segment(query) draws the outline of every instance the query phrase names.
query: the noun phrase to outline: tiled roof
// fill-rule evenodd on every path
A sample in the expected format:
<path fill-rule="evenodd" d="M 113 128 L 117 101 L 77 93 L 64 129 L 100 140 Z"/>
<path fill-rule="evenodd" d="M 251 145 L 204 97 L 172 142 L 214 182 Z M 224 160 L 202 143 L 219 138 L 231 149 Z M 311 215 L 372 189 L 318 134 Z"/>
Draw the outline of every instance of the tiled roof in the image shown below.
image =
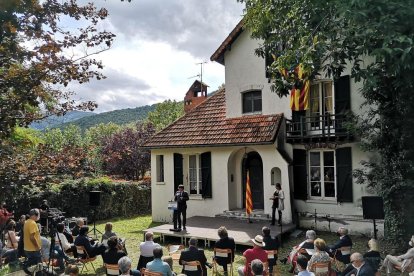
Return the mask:
<path fill-rule="evenodd" d="M 211 61 L 215 61 L 223 65 L 224 65 L 225 61 L 224 60 L 224 54 L 225 52 L 243 31 L 244 22 L 243 18 L 235 27 L 226 38 L 219 47 L 213 54 L 210 58 Z"/>
<path fill-rule="evenodd" d="M 225 90 L 223 89 L 212 96 L 208 98 L 196 108 L 192 110 L 176 121 L 150 138 L 144 146 L 151 148 L 197 147 L 204 146 L 222 146 L 250 144 L 273 144 L 284 114 L 270 115 L 254 115 L 235 118 L 226 118 L 225 95 Z"/>

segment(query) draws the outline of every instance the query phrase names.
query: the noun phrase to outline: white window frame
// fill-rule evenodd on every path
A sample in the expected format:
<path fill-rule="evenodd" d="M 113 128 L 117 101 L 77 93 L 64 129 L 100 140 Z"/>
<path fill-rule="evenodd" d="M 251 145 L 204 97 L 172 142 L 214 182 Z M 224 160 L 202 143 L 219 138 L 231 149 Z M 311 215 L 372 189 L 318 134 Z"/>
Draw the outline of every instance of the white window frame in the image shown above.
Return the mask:
<path fill-rule="evenodd" d="M 308 181 L 308 189 L 309 199 L 312 200 L 335 201 L 337 201 L 337 193 L 338 195 L 337 186 L 336 169 L 337 165 L 336 158 L 336 154 L 335 150 L 310 150 L 307 154 L 307 159 Z M 332 152 L 334 160 L 333 161 L 333 179 L 335 191 L 335 196 L 333 197 L 325 197 L 325 180 L 323 176 L 325 175 L 324 156 L 324 152 Z M 321 185 L 321 196 L 312 196 L 311 189 L 312 188 L 311 184 L 312 180 L 311 163 L 310 157 L 311 153 L 315 153 L 313 152 L 317 152 L 321 155 L 319 156 L 320 160 L 319 162 L 320 172 L 320 181 L 319 181 Z M 331 182 L 333 181 L 328 181 Z"/>
<path fill-rule="evenodd" d="M 333 80 L 329 79 L 322 79 L 324 80 L 319 80 L 311 83 L 311 85 L 309 93 L 309 106 L 307 114 L 308 117 L 315 115 L 311 113 L 312 109 L 312 87 L 316 85 L 318 85 L 319 96 L 318 97 L 319 116 L 325 115 L 324 114 L 324 108 L 326 95 L 322 92 L 324 92 L 324 84 L 327 83 L 331 83 L 332 99 L 332 109 L 329 113 L 334 116 L 331 118 L 334 119 L 335 111 L 335 89 Z M 329 127 L 331 128 L 331 132 L 334 132 L 334 128 L 333 125 L 328 126 L 323 126 L 324 122 L 321 120 L 317 120 L 319 124 L 319 127 L 315 130 L 312 126 L 312 121 L 308 122 L 308 126 L 310 131 L 316 132 L 320 132 L 320 128 L 321 129 L 325 127 L 326 129 Z"/>
<path fill-rule="evenodd" d="M 201 195 L 202 184 L 201 171 L 201 155 L 199 154 L 192 154 L 188 155 L 188 181 L 190 193 L 190 195 Z M 191 163 L 190 162 L 190 158 L 193 156 L 195 156 L 196 166 L 197 167 L 193 168 L 190 167 Z M 196 193 L 192 193 L 191 185 L 194 181 L 196 185 Z M 190 172 L 195 169 L 196 171 L 196 179 L 192 179 L 192 175 L 194 175 Z"/>
<path fill-rule="evenodd" d="M 156 155 L 156 182 L 159 183 L 164 183 L 165 179 L 165 175 L 164 166 L 165 162 L 164 155 Z"/>
<path fill-rule="evenodd" d="M 241 92 L 241 114 L 244 115 L 249 115 L 262 114 L 263 110 L 263 91 L 260 89 L 250 89 L 252 90 L 248 90 Z M 244 106 L 244 98 L 246 94 L 250 93 L 253 92 L 260 92 L 261 105 L 261 109 L 260 111 L 244 112 L 243 108 Z"/>

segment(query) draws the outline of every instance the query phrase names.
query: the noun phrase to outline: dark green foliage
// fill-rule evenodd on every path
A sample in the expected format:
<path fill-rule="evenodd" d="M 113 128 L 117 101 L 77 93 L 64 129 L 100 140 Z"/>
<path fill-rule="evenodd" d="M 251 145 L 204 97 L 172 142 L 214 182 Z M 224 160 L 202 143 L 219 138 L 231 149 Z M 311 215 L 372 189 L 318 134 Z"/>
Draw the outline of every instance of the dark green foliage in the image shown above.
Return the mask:
<path fill-rule="evenodd" d="M 47 185 L 43 188 L 25 186 L 15 193 L 12 203 L 9 198 L 2 200 L 7 200 L 8 204 L 18 215 L 27 213 L 31 208 L 38 208 L 43 199 L 47 199 L 51 207 L 57 208 L 65 212 L 65 217 L 72 217 L 85 216 L 92 220 L 93 214 L 96 210 L 95 219 L 104 219 L 121 216 L 130 216 L 140 214 L 147 214 L 151 208 L 150 197 L 151 192 L 148 185 L 135 182 L 114 182 L 106 177 L 102 178 L 92 179 L 82 178 L 84 179 L 66 181 L 60 184 Z M 89 191 L 96 190 L 102 191 L 101 196 L 101 205 L 95 208 L 89 207 Z"/>
<path fill-rule="evenodd" d="M 83 118 L 70 122 L 62 124 L 56 127 L 63 129 L 69 125 L 72 124 L 79 126 L 83 131 L 91 127 L 102 123 L 106 124 L 111 122 L 120 125 L 131 123 L 144 120 L 148 115 L 148 113 L 156 109 L 157 104 L 153 105 L 148 105 L 135 108 L 131 108 L 111 111 L 97 114 Z"/>

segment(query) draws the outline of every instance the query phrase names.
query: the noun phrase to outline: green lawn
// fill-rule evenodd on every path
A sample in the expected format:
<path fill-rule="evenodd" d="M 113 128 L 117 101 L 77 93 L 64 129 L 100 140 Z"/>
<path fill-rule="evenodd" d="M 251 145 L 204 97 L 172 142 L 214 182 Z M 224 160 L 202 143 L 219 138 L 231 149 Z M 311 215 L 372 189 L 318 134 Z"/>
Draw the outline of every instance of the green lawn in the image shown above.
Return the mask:
<path fill-rule="evenodd" d="M 97 223 L 97 229 L 103 232 L 105 223 L 110 221 L 114 224 L 113 231 L 115 232 L 121 237 L 126 239 L 126 245 L 129 257 L 133 260 L 133 267 L 137 266 L 139 254 L 139 243 L 143 241 L 143 231 L 144 229 L 159 225 L 159 223 L 152 222 L 150 215 L 127 218 L 121 218 L 104 221 Z M 284 238 L 283 248 L 280 248 L 279 253 L 279 260 L 287 255 L 293 246 L 301 242 L 304 238 L 304 232 L 302 235 L 297 238 Z M 366 244 L 369 239 L 359 236 L 352 236 L 353 244 L 354 242 L 353 250 L 363 253 L 367 251 Z M 237 267 L 243 265 L 242 252 L 247 248 L 245 247 L 238 246 L 235 258 L 234 269 L 235 275 L 237 275 Z M 335 234 L 324 232 L 317 232 L 318 236 L 324 239 L 329 245 L 335 242 L 337 238 Z M 98 257 L 94 264 L 97 271 L 97 275 L 104 275 L 104 269 L 102 266 L 103 262 L 101 257 Z M 288 271 L 290 266 L 286 265 L 283 265 L 278 262 L 279 270 L 282 273 L 279 275 L 291 275 Z M 168 244 L 177 244 L 181 241 L 178 239 L 171 239 L 162 244 L 164 247 Z M 211 260 L 213 252 L 210 248 L 205 248 L 205 252 L 208 260 Z M 181 266 L 174 262 L 174 271 L 178 273 L 181 271 Z M 85 269 L 82 275 L 95 275 L 92 270 L 85 272 Z M 4 275 L 7 268 L 0 271 L 0 275 Z M 209 270 L 209 275 L 211 275 L 213 271 Z M 159 242 L 157 235 L 155 240 Z M 168 254 L 166 248 L 164 254 Z M 200 244 L 200 248 L 205 245 Z"/>

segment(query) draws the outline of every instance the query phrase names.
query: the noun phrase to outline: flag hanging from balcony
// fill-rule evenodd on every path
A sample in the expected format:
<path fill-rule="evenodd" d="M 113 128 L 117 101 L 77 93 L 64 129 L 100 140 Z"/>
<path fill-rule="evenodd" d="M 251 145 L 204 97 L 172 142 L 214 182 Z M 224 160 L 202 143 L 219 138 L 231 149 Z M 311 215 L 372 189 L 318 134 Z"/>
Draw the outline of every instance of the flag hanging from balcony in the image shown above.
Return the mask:
<path fill-rule="evenodd" d="M 307 110 L 309 105 L 309 98 L 310 82 L 307 77 L 307 73 L 305 72 L 303 64 L 300 64 L 293 69 L 289 71 L 285 69 L 280 72 L 285 79 L 288 80 L 294 81 L 294 84 L 291 90 L 290 97 L 290 108 L 294 111 L 298 111 Z"/>
<path fill-rule="evenodd" d="M 246 214 L 249 216 L 252 212 L 253 207 L 252 200 L 251 190 L 250 183 L 249 171 L 247 171 L 246 184 Z"/>

